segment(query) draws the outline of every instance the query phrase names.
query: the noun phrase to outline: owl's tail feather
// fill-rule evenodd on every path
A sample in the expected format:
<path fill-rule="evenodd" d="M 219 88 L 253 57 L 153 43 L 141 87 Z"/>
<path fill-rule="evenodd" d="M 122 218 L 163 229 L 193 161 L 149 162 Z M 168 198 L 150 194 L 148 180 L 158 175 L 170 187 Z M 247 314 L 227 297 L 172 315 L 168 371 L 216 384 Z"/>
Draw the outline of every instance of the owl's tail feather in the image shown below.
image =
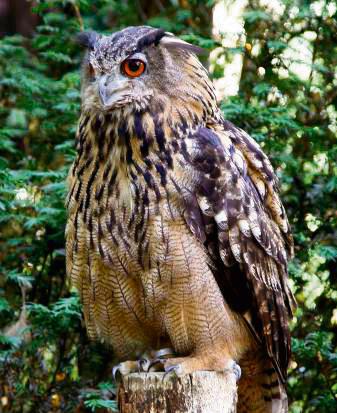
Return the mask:
<path fill-rule="evenodd" d="M 287 397 L 284 385 L 280 382 L 279 377 L 271 362 L 261 355 L 261 357 L 255 353 L 246 358 L 239 363 L 242 369 L 242 376 L 238 384 L 238 398 L 237 413 L 288 413 L 288 404 Z"/>

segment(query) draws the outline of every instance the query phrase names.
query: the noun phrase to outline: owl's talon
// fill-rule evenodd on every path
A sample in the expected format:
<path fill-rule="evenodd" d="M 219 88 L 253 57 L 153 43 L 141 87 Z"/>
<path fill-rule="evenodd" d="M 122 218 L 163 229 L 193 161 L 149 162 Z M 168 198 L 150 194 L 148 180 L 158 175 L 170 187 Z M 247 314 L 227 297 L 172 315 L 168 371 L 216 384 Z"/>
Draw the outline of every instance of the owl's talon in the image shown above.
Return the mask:
<path fill-rule="evenodd" d="M 122 376 L 129 375 L 127 374 L 133 373 L 146 372 L 147 370 L 147 365 L 151 361 L 145 358 L 141 358 L 143 359 L 135 360 L 131 360 L 122 362 L 113 367 L 112 372 L 112 376 L 115 382 L 116 381 L 119 373 Z"/>
<path fill-rule="evenodd" d="M 235 374 L 236 380 L 237 382 L 241 377 L 241 367 L 233 360 L 231 360 L 231 362 L 228 368 L 224 370 L 230 370 Z"/>
<path fill-rule="evenodd" d="M 170 348 L 162 348 L 164 349 L 160 349 L 154 353 L 154 354 L 155 359 L 161 359 L 168 358 L 168 356 L 174 356 L 174 350 Z"/>
<path fill-rule="evenodd" d="M 163 381 L 169 374 L 173 373 L 179 376 L 183 374 L 183 370 L 181 365 L 179 364 L 175 365 L 167 366 L 164 365 L 165 372 L 163 377 Z"/>
<path fill-rule="evenodd" d="M 164 365 L 165 359 L 161 358 L 156 358 L 158 359 L 151 360 L 149 363 L 148 367 L 147 372 L 150 372 L 151 368 L 155 366 L 157 366 L 157 369 L 155 371 L 165 370 L 164 369 Z"/>
<path fill-rule="evenodd" d="M 121 375 L 120 368 L 120 364 L 116 365 L 115 365 L 112 370 L 112 375 L 113 381 L 115 381 L 116 383 L 117 379 L 117 374 L 119 371 Z"/>
<path fill-rule="evenodd" d="M 146 358 L 142 358 L 137 361 L 138 367 L 138 372 L 148 372 L 151 364 L 151 360 L 150 360 Z"/>

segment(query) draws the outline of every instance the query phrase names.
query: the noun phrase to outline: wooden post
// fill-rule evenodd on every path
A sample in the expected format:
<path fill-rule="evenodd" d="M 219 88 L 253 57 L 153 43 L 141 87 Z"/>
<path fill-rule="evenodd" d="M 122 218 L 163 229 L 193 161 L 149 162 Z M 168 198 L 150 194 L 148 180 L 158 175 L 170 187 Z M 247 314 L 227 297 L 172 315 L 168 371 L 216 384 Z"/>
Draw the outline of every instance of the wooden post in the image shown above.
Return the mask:
<path fill-rule="evenodd" d="M 200 371 L 187 376 L 178 377 L 173 374 L 169 374 L 164 377 L 164 373 L 160 372 L 140 373 L 133 373 L 123 377 L 118 390 L 118 403 L 120 413 L 236 413 L 237 393 L 236 377 L 234 373 L 230 372 L 220 373 L 216 372 Z"/>

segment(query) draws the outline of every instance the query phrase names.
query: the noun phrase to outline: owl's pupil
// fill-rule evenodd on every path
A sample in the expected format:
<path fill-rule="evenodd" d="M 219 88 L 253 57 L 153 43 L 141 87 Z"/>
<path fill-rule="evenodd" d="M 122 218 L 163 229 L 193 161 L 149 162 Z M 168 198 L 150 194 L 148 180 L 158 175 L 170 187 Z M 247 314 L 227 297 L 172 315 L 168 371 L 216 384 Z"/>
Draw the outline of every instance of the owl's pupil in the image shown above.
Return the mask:
<path fill-rule="evenodd" d="M 129 60 L 128 62 L 128 66 L 129 70 L 133 72 L 137 72 L 141 64 L 142 63 L 138 60 L 134 60 L 136 59 L 132 60 Z"/>

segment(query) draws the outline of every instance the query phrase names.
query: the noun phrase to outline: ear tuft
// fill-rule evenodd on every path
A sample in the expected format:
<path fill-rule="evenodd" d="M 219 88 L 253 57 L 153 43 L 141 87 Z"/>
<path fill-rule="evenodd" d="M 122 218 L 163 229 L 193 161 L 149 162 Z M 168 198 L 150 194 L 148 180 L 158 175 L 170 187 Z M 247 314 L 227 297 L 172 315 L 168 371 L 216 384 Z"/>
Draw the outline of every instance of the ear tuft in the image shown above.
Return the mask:
<path fill-rule="evenodd" d="M 162 29 L 154 29 L 154 30 L 140 38 L 137 43 L 137 50 L 140 51 L 144 48 L 149 46 L 153 44 L 156 46 L 158 45 L 163 36 L 165 36 L 165 31 Z"/>
<path fill-rule="evenodd" d="M 89 49 L 89 50 L 93 50 L 98 40 L 101 36 L 97 33 L 93 31 L 84 31 L 86 32 L 82 32 L 77 35 L 77 41 L 80 45 Z"/>
<path fill-rule="evenodd" d="M 193 44 L 191 44 L 176 37 L 169 33 L 165 33 L 165 36 L 161 39 L 160 44 L 169 49 L 177 49 L 186 50 L 186 51 L 200 55 L 201 54 L 207 54 L 207 50 Z"/>

